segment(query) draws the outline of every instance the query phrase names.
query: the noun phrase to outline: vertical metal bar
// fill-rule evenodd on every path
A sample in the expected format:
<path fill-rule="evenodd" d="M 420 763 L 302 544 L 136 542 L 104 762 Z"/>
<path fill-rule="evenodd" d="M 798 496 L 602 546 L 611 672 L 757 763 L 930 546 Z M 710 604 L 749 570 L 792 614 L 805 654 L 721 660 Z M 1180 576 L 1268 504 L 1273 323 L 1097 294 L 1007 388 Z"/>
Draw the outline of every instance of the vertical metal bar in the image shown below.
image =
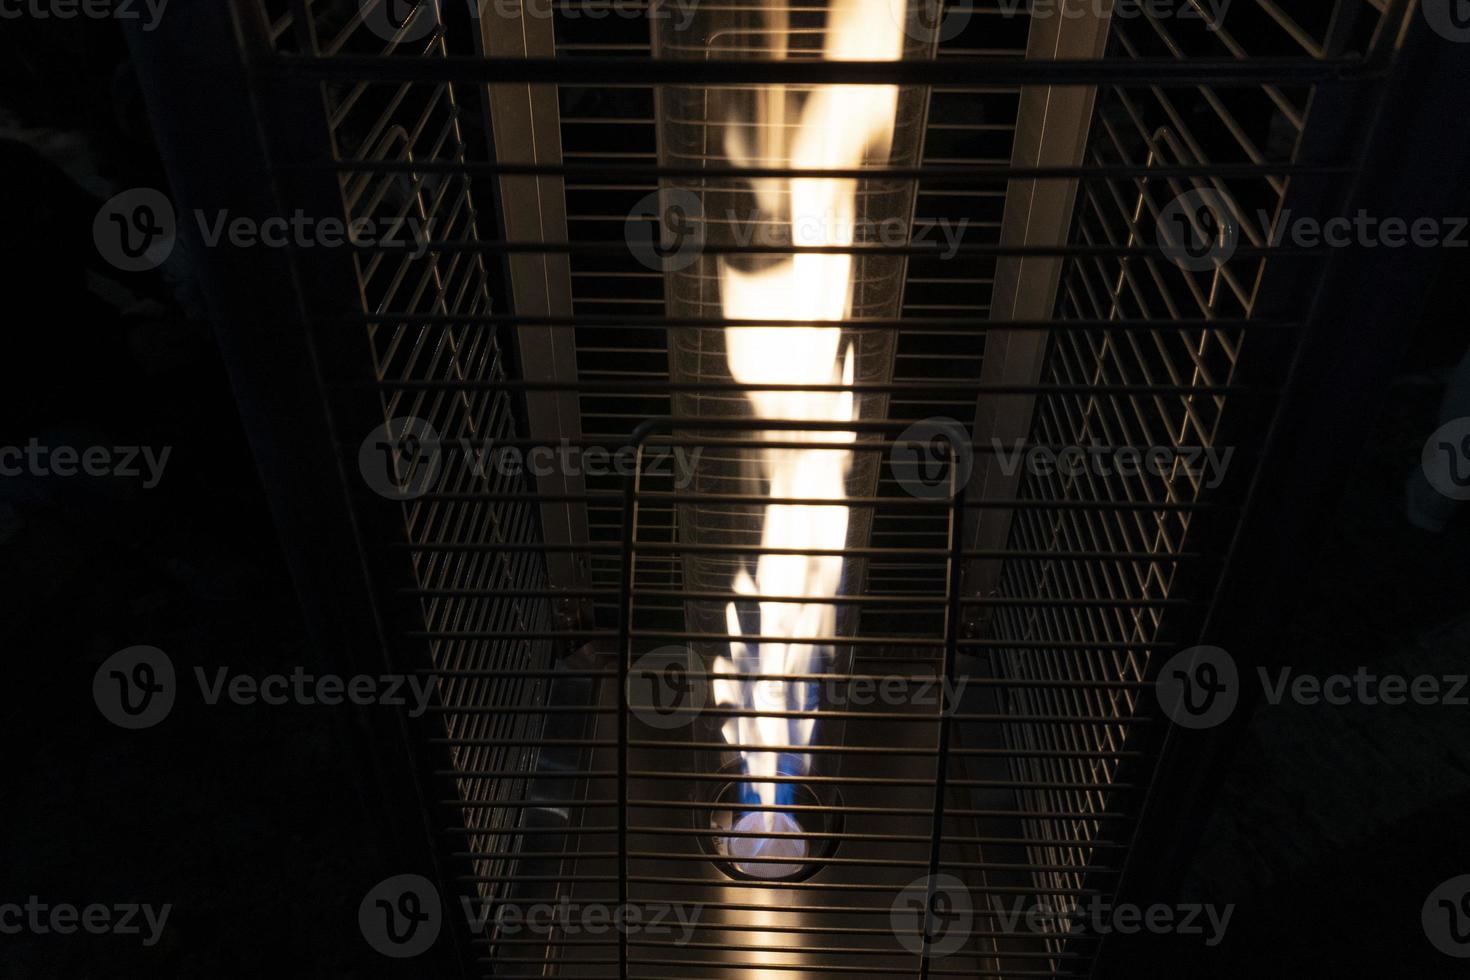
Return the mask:
<path fill-rule="evenodd" d="M 939 697 L 940 710 L 934 797 L 934 809 L 932 821 L 920 968 L 920 980 L 928 980 L 930 975 L 933 904 L 935 896 L 935 880 L 940 868 L 951 734 L 950 717 L 954 708 L 949 702 L 950 693 L 954 688 L 960 627 L 964 540 L 963 487 L 958 483 L 961 472 L 958 448 L 951 444 L 951 496 L 949 512 L 945 638 L 943 677 Z"/>
<path fill-rule="evenodd" d="M 628 682 L 632 652 L 632 624 L 638 497 L 641 486 L 641 466 L 644 443 L 649 435 L 669 429 L 670 419 L 651 419 L 636 427 L 629 440 L 635 451 L 634 471 L 625 478 L 624 489 L 617 659 L 617 818 L 618 854 L 617 892 L 619 907 L 626 923 L 629 895 L 628 794 L 629 760 Z M 628 979 L 628 934 L 626 926 L 619 928 L 618 980 Z"/>
<path fill-rule="evenodd" d="M 619 907 L 625 917 L 628 899 L 628 795 L 629 750 L 628 713 L 628 685 L 631 655 L 631 629 L 634 564 L 634 551 L 636 542 L 637 502 L 642 455 L 642 440 L 635 440 L 635 471 L 626 479 L 623 515 L 622 554 L 620 583 L 619 640 L 617 652 L 617 723 L 616 728 L 617 784 L 617 820 L 618 850 L 617 893 Z M 628 951 L 627 930 L 619 929 L 618 946 L 618 980 L 628 980 Z"/>
<path fill-rule="evenodd" d="M 1075 166 L 1084 163 L 1097 89 L 1093 86 L 1026 86 L 1022 89 L 1011 162 L 1013 166 Z M 1004 246 L 1067 245 L 1079 180 L 1011 180 L 1007 186 L 1001 241 Z M 1064 258 L 1043 256 L 997 260 L 991 307 L 991 318 L 1002 320 L 1048 320 L 1053 317 Z M 1112 4 L 1091 11 L 1069 0 L 1067 16 L 1038 17 L 1031 23 L 1027 60 L 1102 58 L 1110 35 Z M 1045 330 L 993 331 L 987 335 L 980 381 L 986 384 L 1034 385 L 1040 380 L 1051 335 Z M 1030 438 L 1037 397 L 1029 395 L 984 395 L 978 400 L 974 430 L 977 441 L 994 439 L 1008 446 Z M 995 455 L 981 454 L 975 459 L 974 499 L 1012 499 L 1020 482 L 1020 473 L 1004 473 Z M 975 515 L 971 537 L 977 550 L 998 550 L 1007 547 L 1014 512 L 997 509 Z M 974 561 L 966 584 L 973 595 L 989 596 L 1000 582 L 1002 560 Z"/>
<path fill-rule="evenodd" d="M 564 162 L 557 85 L 516 83 L 491 85 L 481 89 L 496 163 L 560 165 Z M 565 182 L 562 178 L 505 175 L 495 182 L 497 208 L 505 240 L 552 242 L 568 241 Z M 549 253 L 505 254 L 504 258 L 511 308 L 519 315 L 571 315 L 572 285 L 569 255 Z M 555 57 L 555 18 L 524 4 L 481 4 L 478 46 L 484 57 L 493 59 Z M 524 380 L 575 383 L 579 379 L 573 327 L 522 327 L 514 331 Z M 576 391 L 526 393 L 526 422 L 530 435 L 552 442 L 560 437 L 575 441 L 582 435 L 580 402 Z M 585 504 L 544 502 L 539 505 L 543 537 L 548 544 L 569 544 L 588 539 L 589 530 Z M 588 587 L 588 571 L 582 558 L 572 553 L 551 553 L 544 555 L 552 587 L 572 591 Z M 538 491 L 547 497 L 575 495 L 586 491 L 583 476 L 560 471 L 536 477 Z"/>

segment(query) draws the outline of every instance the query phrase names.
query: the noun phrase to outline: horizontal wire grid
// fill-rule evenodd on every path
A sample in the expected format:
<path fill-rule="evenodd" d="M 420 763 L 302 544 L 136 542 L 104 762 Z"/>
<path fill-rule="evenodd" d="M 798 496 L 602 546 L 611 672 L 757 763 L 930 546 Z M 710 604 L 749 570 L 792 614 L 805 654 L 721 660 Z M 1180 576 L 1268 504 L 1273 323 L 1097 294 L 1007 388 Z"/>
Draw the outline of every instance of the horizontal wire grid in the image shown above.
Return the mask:
<path fill-rule="evenodd" d="M 826 639 L 850 661 L 841 672 L 702 678 L 707 694 L 716 681 L 816 682 L 824 688 L 809 772 L 781 778 L 811 794 L 787 805 L 820 869 L 800 881 L 732 879 L 711 849 L 735 750 L 719 727 L 750 710 L 705 704 L 688 725 L 665 729 L 628 710 L 620 679 L 653 650 L 763 639 L 689 627 L 689 604 L 753 600 L 685 582 L 685 558 L 699 552 L 750 563 L 759 543 L 694 545 L 680 535 L 681 506 L 750 512 L 771 501 L 759 485 L 717 496 L 681 484 L 678 452 L 747 453 L 781 438 L 689 417 L 630 452 L 640 423 L 676 413 L 669 344 L 681 329 L 725 324 L 709 310 L 692 320 L 668 313 L 664 273 L 639 264 L 623 237 L 633 204 L 671 180 L 718 179 L 706 166 L 659 166 L 654 64 L 647 17 L 580 18 L 571 3 L 553 5 L 557 61 L 522 76 L 556 86 L 562 153 L 558 163 L 500 165 L 482 151 L 484 82 L 516 80 L 451 45 L 451 32 L 388 42 L 367 28 L 376 3 L 263 0 L 278 53 L 265 76 L 312 81 L 325 92 L 346 217 L 433 217 L 422 256 L 369 245 L 356 250 L 360 295 L 323 318 L 323 329 L 365 329 L 385 417 L 422 417 L 440 433 L 440 479 L 404 509 L 406 541 L 393 550 L 412 564 L 423 621 L 400 639 L 431 649 L 453 798 L 440 800 L 453 892 L 486 901 L 492 914 L 472 946 L 482 975 L 672 978 L 840 976 L 1086 977 L 1098 937 L 1069 931 L 1068 912 L 1116 890 L 1158 743 L 1151 684 L 1158 662 L 1188 644 L 1223 567 L 1219 546 L 1239 517 L 1233 500 L 1184 467 L 1161 474 L 1025 473 L 1013 496 L 915 497 L 892 455 L 909 424 L 944 416 L 970 427 L 982 394 L 1032 392 L 1037 410 L 1024 445 L 995 447 L 980 433 L 966 450 L 976 458 L 1040 449 L 1236 450 L 1228 490 L 1250 480 L 1251 448 L 1220 443 L 1229 412 L 1274 405 L 1278 394 L 1237 370 L 1245 344 L 1297 331 L 1311 289 L 1298 310 L 1260 310 L 1255 291 L 1272 255 L 1320 255 L 1270 241 L 1269 217 L 1296 182 L 1338 180 L 1356 161 L 1296 159 L 1317 87 L 1373 75 L 1374 59 L 1328 45 L 1329 8 L 1358 7 L 1365 39 L 1384 5 L 1254 1 L 1233 6 L 1229 22 L 1115 17 L 1107 57 L 1094 65 L 1026 63 L 1027 21 L 994 4 L 949 5 L 972 19 L 930 62 L 905 62 L 901 81 L 928 87 L 922 158 L 912 167 L 874 169 L 914 190 L 913 224 L 965 221 L 951 258 L 920 242 L 867 249 L 903 260 L 899 310 L 846 325 L 893 336 L 891 375 L 861 389 L 887 399 L 886 418 L 830 428 L 863 433 L 856 450 L 879 474 L 873 491 L 843 501 L 870 532 L 843 552 L 864 565 L 863 580 L 834 598 L 850 628 Z M 1094 83 L 1099 94 L 1085 157 L 1077 167 L 1017 168 L 1011 164 L 1023 84 Z M 1157 237 L 1159 214 L 1178 193 L 1198 187 L 1219 193 L 1239 225 L 1241 246 L 1224 264 L 1194 273 L 1173 265 Z M 476 205 L 507 172 L 564 178 L 568 236 L 564 242 L 507 242 Z M 494 917 L 505 906 L 621 904 L 683 905 L 696 914 L 686 930 L 510 929 Z M 1001 241 L 1008 186 L 1022 177 L 1077 180 L 1077 213 L 1066 245 L 1026 248 Z M 998 261 L 1021 254 L 1066 258 L 1053 321 L 1040 324 L 991 320 Z M 570 315 L 519 315 L 507 305 L 500 266 L 509 254 L 569 254 Z M 973 908 L 963 942 L 940 958 L 903 900 L 932 870 L 961 879 Z M 539 495 L 530 476 L 485 465 L 484 451 L 606 450 L 608 462 L 572 493 Z M 981 384 L 989 337 L 999 328 L 1050 331 L 1040 377 L 1032 384 Z M 576 365 L 572 380 L 526 383 L 512 353 L 517 330 L 570 326 Z M 565 441 L 526 431 L 526 396 L 561 389 L 575 396 L 580 435 Z M 548 547 L 540 525 L 549 503 L 585 511 L 587 540 Z M 976 549 L 961 530 L 999 511 L 1011 522 L 1005 549 Z M 966 594 L 958 571 L 975 560 L 1003 563 L 993 594 Z M 572 589 L 550 580 L 547 567 L 564 552 L 580 557 L 588 576 Z M 786 68 L 756 64 L 709 84 L 763 84 Z M 630 521 L 619 458 L 637 461 L 636 526 Z M 554 616 L 559 600 L 588 608 L 587 616 Z"/>

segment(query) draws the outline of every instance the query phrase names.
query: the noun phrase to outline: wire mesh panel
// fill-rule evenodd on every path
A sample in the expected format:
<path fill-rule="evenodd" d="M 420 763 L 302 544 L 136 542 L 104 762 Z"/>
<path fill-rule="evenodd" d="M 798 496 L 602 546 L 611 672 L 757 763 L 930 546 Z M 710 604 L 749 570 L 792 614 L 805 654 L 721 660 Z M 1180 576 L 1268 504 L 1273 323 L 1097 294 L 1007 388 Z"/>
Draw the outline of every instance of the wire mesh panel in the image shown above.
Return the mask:
<path fill-rule="evenodd" d="M 507 355 L 496 335 L 473 323 L 496 310 L 473 181 L 454 167 L 467 161 L 462 107 L 452 83 L 380 83 L 369 77 L 320 87 L 332 156 L 394 166 L 393 172 L 340 172 L 341 215 L 354 236 L 355 298 L 332 313 L 359 313 L 381 405 L 382 426 L 364 450 L 386 455 L 391 482 L 374 490 L 402 501 L 404 540 L 422 623 L 413 636 L 425 638 L 437 685 L 437 712 L 454 767 L 455 801 L 474 875 L 485 882 L 506 881 L 515 873 L 535 743 L 546 734 L 546 715 L 524 708 L 548 705 L 552 615 L 544 555 L 532 545 L 542 539 L 526 476 L 490 465 L 490 450 L 517 433 L 512 395 L 508 391 L 460 386 L 507 379 Z M 270 33 L 281 49 L 327 56 L 354 53 L 409 59 L 439 58 L 448 54 L 443 33 L 416 36 L 412 28 L 385 32 L 386 10 L 314 1 L 274 11 Z M 417 163 L 448 164 L 449 168 L 421 173 Z M 471 542 L 479 546 L 471 552 L 437 547 Z M 422 314 L 428 322 L 407 323 L 397 315 Z M 507 779 L 472 776 L 480 772 L 508 773 Z M 481 891 L 489 899 L 506 893 L 493 887 Z"/>
<path fill-rule="evenodd" d="M 1127 178 L 1083 177 L 1072 241 L 1108 250 L 1153 243 L 1163 254 L 1070 256 L 1057 297 L 1056 321 L 1097 323 L 1096 329 L 1057 331 L 1050 339 L 1040 378 L 1058 389 L 1038 397 L 1030 442 L 1062 452 L 1024 471 L 1009 547 L 1037 557 L 1006 559 L 998 595 L 1016 602 L 996 611 L 992 635 L 1028 643 L 994 652 L 996 673 L 1023 683 L 1007 692 L 1005 711 L 1089 720 L 1006 726 L 1007 743 L 1039 754 L 1014 767 L 1019 781 L 1072 784 L 1068 790 L 1023 789 L 1018 795 L 1027 835 L 1042 842 L 1027 849 L 1037 886 L 1053 893 L 1046 916 L 1047 948 L 1060 954 L 1079 945 L 1068 936 L 1088 886 L 1115 884 L 1098 870 L 1116 866 L 1099 844 L 1120 839 L 1119 818 L 1138 812 L 1137 793 L 1150 768 L 1125 763 L 1141 749 L 1155 752 L 1158 741 L 1135 716 L 1155 711 L 1146 689 L 1170 651 L 1189 644 L 1218 580 L 1239 494 L 1252 478 L 1264 433 L 1228 421 L 1270 416 L 1272 373 L 1241 368 L 1248 345 L 1278 363 L 1290 360 L 1292 329 L 1277 326 L 1308 315 L 1311 291 L 1297 291 L 1286 304 L 1270 293 L 1268 245 L 1279 222 L 1290 219 L 1292 187 L 1305 180 L 1268 169 L 1299 162 L 1313 125 L 1314 89 L 1266 84 L 1228 88 L 1204 85 L 1186 90 L 1103 88 L 1087 154 L 1089 166 L 1139 168 Z M 1297 5 L 1261 3 L 1223 22 L 1123 18 L 1112 26 L 1112 57 L 1255 57 L 1266 53 L 1331 58 L 1373 46 L 1382 11 L 1372 4 Z M 1109 329 L 1107 323 L 1175 321 L 1171 329 Z M 1200 168 L 1198 175 L 1148 177 L 1148 168 Z M 1232 165 L 1264 165 L 1263 173 L 1236 177 L 1219 172 Z M 1075 687 L 1032 687 L 1027 682 L 1071 682 Z"/>
<path fill-rule="evenodd" d="M 386 550 L 409 570 L 415 621 L 393 624 L 395 643 L 428 649 L 447 798 L 437 800 L 450 908 L 466 897 L 473 973 L 501 977 L 1087 976 L 1099 938 L 1072 928 L 1079 904 L 1115 895 L 1162 742 L 1151 686 L 1165 657 L 1197 641 L 1279 393 L 1274 386 L 1310 307 L 1319 257 L 1272 235 L 1286 209 L 1339 213 L 1402 4 L 1238 1 L 1223 22 L 1194 0 L 1177 19 L 1140 0 L 1090 10 L 1091 57 L 1041 43 L 1057 26 L 1006 4 L 728 3 L 703 11 L 724 26 L 682 34 L 680 5 L 561 0 L 551 5 L 235 0 L 261 27 L 251 69 L 276 102 L 320 98 L 325 152 L 277 159 L 287 197 L 299 172 L 330 173 L 344 220 L 400 233 L 351 238 L 352 290 L 304 282 L 315 329 L 360 331 L 374 374 L 356 382 L 378 400 L 404 535 Z M 802 313 L 810 280 L 771 303 L 731 308 L 735 287 L 795 268 L 797 256 L 843 256 L 838 312 Z M 854 202 L 830 240 L 795 231 L 795 201 L 813 188 Z M 832 147 L 860 111 L 851 86 L 894 116 L 846 157 Z M 692 193 L 706 222 L 691 262 L 682 264 L 669 204 Z M 733 329 L 770 331 L 773 348 L 737 370 Z M 832 330 L 830 363 L 779 378 L 820 331 Z M 899 17 L 843 41 L 831 40 L 849 10 Z M 786 465 L 836 473 L 832 488 L 787 481 Z M 832 131 L 820 154 L 800 155 L 801 122 Z M 1077 158 L 1057 165 L 1049 147 L 1070 126 Z M 881 210 L 901 226 L 896 238 L 856 224 Z M 1048 196 L 1069 200 L 1045 235 L 1036 230 Z M 1028 289 L 1046 294 L 1038 316 L 1011 316 Z M 873 32 L 894 36 L 889 57 L 873 56 Z M 750 197 L 757 216 L 744 226 L 729 214 Z M 997 416 L 1025 437 L 998 442 Z"/>

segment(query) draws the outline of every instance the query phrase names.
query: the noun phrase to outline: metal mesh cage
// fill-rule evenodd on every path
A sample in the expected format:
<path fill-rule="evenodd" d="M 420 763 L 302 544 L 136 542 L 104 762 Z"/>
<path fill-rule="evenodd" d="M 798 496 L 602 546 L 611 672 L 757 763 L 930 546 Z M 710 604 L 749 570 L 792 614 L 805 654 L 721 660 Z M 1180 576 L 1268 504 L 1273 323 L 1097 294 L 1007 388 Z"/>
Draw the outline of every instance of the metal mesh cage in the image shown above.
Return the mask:
<path fill-rule="evenodd" d="M 363 541 L 375 564 L 404 573 L 377 583 L 394 662 L 438 679 L 424 787 L 437 828 L 446 904 L 469 897 L 484 917 L 458 922 L 472 976 L 1088 976 L 1099 942 L 1068 919 L 1082 901 L 1116 897 L 1164 742 L 1151 687 L 1166 657 L 1199 641 L 1324 260 L 1272 235 L 1284 212 L 1341 213 L 1406 5 L 1385 0 L 1240 0 L 1219 23 L 1195 0 L 1165 18 L 1148 2 L 1098 3 L 1074 23 L 987 3 L 922 6 L 920 56 L 891 62 L 734 58 L 717 44 L 656 43 L 651 26 L 678 6 L 601 0 L 466 5 L 392 0 L 231 0 L 282 204 L 364 223 L 343 278 L 314 277 L 309 256 L 293 255 L 309 328 L 365 341 L 371 375 L 338 380 L 342 402 L 370 402 L 395 479 L 382 500 L 357 490 L 363 513 L 394 506 L 392 541 Z M 766 261 L 784 249 L 741 246 L 717 229 L 687 272 L 639 260 L 638 228 L 658 234 L 670 189 L 693 188 L 706 205 L 783 168 L 718 158 L 701 111 L 711 92 L 777 86 L 900 85 L 911 148 L 849 174 L 904 215 L 903 239 L 853 242 L 863 265 L 846 331 L 870 338 L 869 362 L 848 385 L 865 408 L 826 431 L 856 434 L 844 505 L 851 514 L 837 636 L 805 637 L 842 653 L 811 673 L 723 677 L 707 649 L 792 639 L 751 634 L 753 598 L 727 588 L 728 571 L 762 551 L 752 521 L 771 498 L 759 479 L 702 469 L 679 452 L 736 460 L 813 426 L 722 410 L 749 393 L 721 369 L 718 263 L 743 249 Z M 813 756 L 776 808 L 796 821 L 801 873 L 766 879 L 731 868 L 740 815 L 773 807 L 732 798 L 744 780 L 726 722 L 753 714 L 718 697 L 722 683 L 820 684 L 818 715 L 830 734 L 807 745 L 758 747 Z M 828 4 L 784 8 L 805 52 Z M 593 929 L 584 911 L 637 909 L 639 926 Z M 502 914 L 535 906 L 570 908 L 536 929 Z M 702 535 L 703 518 L 737 523 L 731 535 Z M 347 458 L 358 453 L 361 432 L 337 432 Z M 646 700 L 673 681 L 671 712 Z M 690 614 L 734 603 L 733 619 Z"/>
<path fill-rule="evenodd" d="M 1038 397 L 1029 442 L 1101 453 L 1113 465 L 1028 468 L 1017 490 L 1022 501 L 1010 528 L 1009 549 L 1037 556 L 1006 560 L 997 593 L 1018 603 L 997 610 L 993 633 L 1029 644 L 995 652 L 999 675 L 1037 684 L 1007 690 L 1006 711 L 1089 721 L 1007 725 L 1008 744 L 1036 754 L 1014 764 L 1016 779 L 1056 789 L 1021 789 L 1018 799 L 1027 817 L 1028 853 L 1037 887 L 1053 892 L 1051 928 L 1064 935 L 1080 897 L 1113 863 L 1098 845 L 1117 840 L 1119 827 L 1106 818 L 1132 812 L 1146 766 L 1128 764 L 1157 741 L 1144 735 L 1145 690 L 1170 648 L 1186 644 L 1216 586 L 1228 528 L 1229 490 L 1257 462 L 1248 455 L 1262 435 L 1229 418 L 1269 412 L 1269 395 L 1240 389 L 1242 381 L 1263 381 L 1271 372 L 1239 370 L 1247 344 L 1275 361 L 1290 358 L 1290 344 L 1271 334 L 1273 318 L 1305 317 L 1308 308 L 1271 295 L 1266 255 L 1240 253 L 1198 262 L 1175 255 L 1070 256 L 1062 276 L 1055 314 L 1058 321 L 1097 322 L 1097 330 L 1058 332 L 1049 339 L 1040 379 L 1060 390 Z M 1143 168 L 1143 179 L 1083 178 L 1071 240 L 1087 247 L 1169 246 L 1164 230 L 1176 201 L 1207 200 L 1211 213 L 1228 214 L 1244 245 L 1260 249 L 1288 202 L 1292 181 L 1283 175 L 1147 177 L 1146 168 L 1297 163 L 1312 119 L 1312 90 L 1271 84 L 1227 90 L 1110 89 L 1100 96 L 1087 161 L 1099 169 L 1123 164 Z M 1112 55 L 1127 58 L 1174 55 L 1251 57 L 1240 37 L 1253 37 L 1252 48 L 1336 57 L 1378 15 L 1341 5 L 1329 18 L 1313 10 L 1314 28 L 1303 27 L 1282 7 L 1264 4 L 1254 11 L 1277 29 L 1246 23 L 1189 25 L 1152 18 L 1113 25 Z M 1107 322 L 1202 320 L 1198 328 L 1110 330 Z M 1156 458 L 1119 467 L 1120 446 L 1149 448 Z M 1049 946 L 1059 952 L 1070 947 L 1060 938 Z"/>

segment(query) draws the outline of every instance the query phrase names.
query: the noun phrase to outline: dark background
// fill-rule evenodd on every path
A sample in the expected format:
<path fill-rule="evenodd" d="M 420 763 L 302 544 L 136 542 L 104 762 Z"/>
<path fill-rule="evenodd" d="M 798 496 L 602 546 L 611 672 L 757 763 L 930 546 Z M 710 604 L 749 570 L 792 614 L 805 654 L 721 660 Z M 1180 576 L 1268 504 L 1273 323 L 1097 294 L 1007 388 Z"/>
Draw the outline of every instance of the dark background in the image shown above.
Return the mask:
<path fill-rule="evenodd" d="M 226 665 L 245 673 L 285 672 L 314 661 L 221 363 L 185 268 L 165 274 L 121 275 L 96 257 L 90 224 L 100 202 L 124 187 L 166 187 L 117 27 L 83 20 L 60 23 L 5 21 L 0 39 L 0 254 L 5 272 L 6 372 L 0 391 L 0 445 L 23 445 L 32 435 L 54 444 L 173 446 L 164 481 L 151 491 L 124 481 L 0 479 L 0 586 L 3 592 L 8 762 L 0 779 L 0 901 L 173 903 L 161 944 L 143 949 L 136 937 L 0 937 L 0 977 L 341 977 L 380 974 L 383 964 L 357 934 L 357 902 L 378 876 L 342 735 L 329 708 L 207 707 L 186 695 L 160 727 L 123 733 L 101 717 L 90 698 L 93 672 L 111 652 L 140 643 L 164 648 L 182 671 Z M 1239 906 L 1219 949 L 1161 939 L 1143 976 L 1264 977 L 1464 977 L 1467 966 L 1430 948 L 1418 923 L 1422 900 L 1438 882 L 1470 871 L 1470 711 L 1443 707 L 1353 708 L 1283 706 L 1257 712 L 1186 875 L 1187 899 Z M 1465 350 L 1470 255 L 1451 250 L 1413 342 L 1371 430 L 1364 433 L 1340 499 L 1321 501 L 1337 515 L 1327 548 L 1302 562 L 1303 597 L 1279 655 L 1281 663 L 1321 672 L 1464 673 L 1470 646 L 1470 524 L 1462 515 L 1441 535 L 1413 529 L 1403 518 L 1403 485 L 1436 421 L 1445 379 Z"/>

